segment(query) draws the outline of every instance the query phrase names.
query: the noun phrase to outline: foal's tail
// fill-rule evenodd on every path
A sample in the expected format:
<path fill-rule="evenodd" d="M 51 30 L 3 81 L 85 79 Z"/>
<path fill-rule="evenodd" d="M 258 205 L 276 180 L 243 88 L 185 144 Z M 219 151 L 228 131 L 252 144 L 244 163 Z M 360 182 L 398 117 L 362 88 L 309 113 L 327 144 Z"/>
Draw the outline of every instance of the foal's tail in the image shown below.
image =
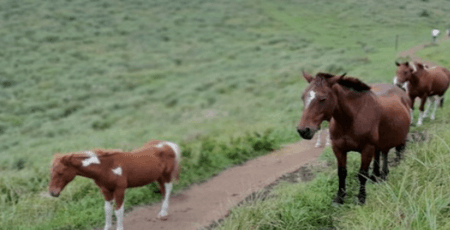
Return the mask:
<path fill-rule="evenodd" d="M 440 100 L 440 107 L 442 108 L 443 107 L 444 97 L 442 96 Z"/>
<path fill-rule="evenodd" d="M 181 171 L 180 163 L 181 161 L 181 152 L 180 147 L 176 144 L 171 142 L 167 142 L 167 143 L 173 150 L 175 154 L 175 164 L 174 169 L 172 173 L 172 180 L 174 179 L 179 180 L 179 175 Z"/>

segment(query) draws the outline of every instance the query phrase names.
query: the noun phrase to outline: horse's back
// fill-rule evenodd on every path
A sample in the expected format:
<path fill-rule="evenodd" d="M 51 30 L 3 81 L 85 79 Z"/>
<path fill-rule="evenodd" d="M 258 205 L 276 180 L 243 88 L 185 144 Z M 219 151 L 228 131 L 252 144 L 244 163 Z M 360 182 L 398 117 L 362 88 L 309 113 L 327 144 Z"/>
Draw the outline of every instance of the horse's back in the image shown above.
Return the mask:
<path fill-rule="evenodd" d="M 381 106 L 382 105 L 383 109 L 380 120 L 379 131 L 379 143 L 381 151 L 387 151 L 391 148 L 403 144 L 405 144 L 406 136 L 409 130 L 410 124 L 410 116 L 409 109 L 402 100 L 402 97 L 394 96 L 389 97 L 379 97 Z"/>
<path fill-rule="evenodd" d="M 442 67 L 438 67 L 427 71 L 429 76 L 432 80 L 431 86 L 431 90 L 433 93 L 433 95 L 439 95 L 439 96 L 443 95 L 446 91 L 449 85 L 450 81 L 450 74 L 448 70 Z"/>
<path fill-rule="evenodd" d="M 380 97 L 390 97 L 395 96 L 393 97 L 398 97 L 404 106 L 408 109 L 410 108 L 411 100 L 409 96 L 404 90 L 399 87 L 392 84 L 384 83 L 377 83 L 369 85 L 371 86 L 371 91 L 376 95 Z"/>

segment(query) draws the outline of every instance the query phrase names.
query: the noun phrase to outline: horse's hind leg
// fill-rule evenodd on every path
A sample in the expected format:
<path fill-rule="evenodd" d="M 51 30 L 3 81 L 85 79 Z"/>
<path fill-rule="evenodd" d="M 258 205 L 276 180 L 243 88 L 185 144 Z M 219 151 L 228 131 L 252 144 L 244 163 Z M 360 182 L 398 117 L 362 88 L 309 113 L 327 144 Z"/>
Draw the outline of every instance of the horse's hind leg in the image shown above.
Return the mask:
<path fill-rule="evenodd" d="M 441 97 L 437 96 L 436 95 L 435 100 L 434 109 L 432 114 L 430 118 L 432 120 L 436 119 L 435 118 L 435 113 L 437 109 L 438 105 L 439 102 L 440 104 Z"/>
<path fill-rule="evenodd" d="M 161 190 L 162 195 L 164 195 L 164 199 L 161 210 L 158 214 L 157 218 L 165 220 L 165 218 L 166 220 L 168 215 L 169 199 L 172 188 L 172 184 L 170 174 L 169 176 L 165 176 L 164 180 L 162 179 L 158 180 L 159 183 L 164 182 L 163 187 L 160 187 L 163 188 L 164 186 L 164 190 L 162 188 Z"/>
<path fill-rule="evenodd" d="M 428 117 L 428 113 L 434 98 L 432 97 L 433 96 L 429 97 L 425 100 L 427 100 L 427 102 L 426 108 L 423 114 L 423 118 L 424 118 Z"/>
<path fill-rule="evenodd" d="M 372 181 L 377 182 L 377 177 L 380 177 L 380 151 L 378 150 L 376 150 L 375 153 L 374 165 L 372 175 L 370 178 Z"/>
<path fill-rule="evenodd" d="M 405 144 L 400 145 L 395 147 L 396 152 L 396 156 L 395 161 L 398 162 L 403 158 L 403 154 L 405 149 Z"/>
<path fill-rule="evenodd" d="M 387 179 L 387 175 L 389 174 L 388 163 L 388 152 L 382 152 L 383 160 L 383 165 L 381 173 L 381 180 L 383 180 L 383 181 Z"/>

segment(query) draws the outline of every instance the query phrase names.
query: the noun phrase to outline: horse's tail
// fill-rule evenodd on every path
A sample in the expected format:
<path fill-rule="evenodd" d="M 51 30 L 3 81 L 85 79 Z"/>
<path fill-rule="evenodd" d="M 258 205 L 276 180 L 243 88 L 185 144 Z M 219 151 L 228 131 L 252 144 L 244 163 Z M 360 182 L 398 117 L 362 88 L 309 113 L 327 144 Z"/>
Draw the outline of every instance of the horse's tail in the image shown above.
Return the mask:
<path fill-rule="evenodd" d="M 444 97 L 442 96 L 440 100 L 440 107 L 442 108 L 443 107 Z"/>
<path fill-rule="evenodd" d="M 181 159 L 181 154 L 180 147 L 176 144 L 172 142 L 164 141 L 160 142 L 154 147 L 161 148 L 165 145 L 169 146 L 172 150 L 175 156 L 174 162 L 174 166 L 172 170 L 172 172 L 170 172 L 171 176 L 171 180 L 175 180 L 173 179 L 179 180 L 179 174 L 181 171 L 180 165 Z"/>

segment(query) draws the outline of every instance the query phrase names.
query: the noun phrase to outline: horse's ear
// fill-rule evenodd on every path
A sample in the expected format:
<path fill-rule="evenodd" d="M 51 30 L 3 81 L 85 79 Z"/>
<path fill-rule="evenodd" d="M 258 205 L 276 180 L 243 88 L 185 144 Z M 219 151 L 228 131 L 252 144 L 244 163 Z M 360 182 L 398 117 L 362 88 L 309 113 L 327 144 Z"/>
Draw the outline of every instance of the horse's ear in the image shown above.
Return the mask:
<path fill-rule="evenodd" d="M 400 62 L 399 64 L 397 61 L 395 62 L 396 66 L 400 66 Z"/>
<path fill-rule="evenodd" d="M 331 85 L 332 85 L 340 81 L 346 74 L 345 72 L 344 74 L 343 74 L 339 76 L 335 76 L 331 78 L 330 78 L 326 81 Z"/>
<path fill-rule="evenodd" d="M 304 71 L 302 71 L 303 76 L 307 81 L 309 84 L 314 78 L 314 77 Z"/>
<path fill-rule="evenodd" d="M 71 163 L 72 158 L 73 154 L 69 155 L 62 156 L 60 162 L 65 165 L 70 165 Z"/>
<path fill-rule="evenodd" d="M 409 63 L 407 62 L 405 62 L 404 65 L 409 66 Z"/>
<path fill-rule="evenodd" d="M 422 63 L 418 63 L 416 64 L 419 69 L 424 69 L 424 67 Z"/>

